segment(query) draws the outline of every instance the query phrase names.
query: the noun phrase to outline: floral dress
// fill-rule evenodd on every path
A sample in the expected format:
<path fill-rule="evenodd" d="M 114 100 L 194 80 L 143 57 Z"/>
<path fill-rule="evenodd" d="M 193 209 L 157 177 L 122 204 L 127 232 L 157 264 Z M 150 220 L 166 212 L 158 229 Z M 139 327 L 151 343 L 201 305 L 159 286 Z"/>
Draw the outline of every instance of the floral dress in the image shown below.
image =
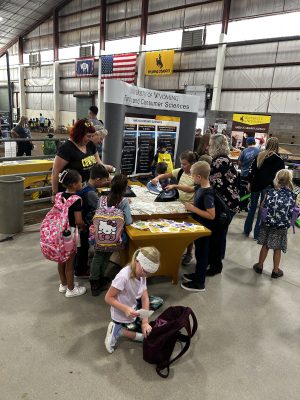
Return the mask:
<path fill-rule="evenodd" d="M 238 174 L 235 168 L 227 155 L 214 157 L 211 165 L 210 182 L 214 189 L 218 192 L 225 202 L 230 210 L 234 213 L 239 212 L 239 207 L 240 199 L 238 185 Z"/>

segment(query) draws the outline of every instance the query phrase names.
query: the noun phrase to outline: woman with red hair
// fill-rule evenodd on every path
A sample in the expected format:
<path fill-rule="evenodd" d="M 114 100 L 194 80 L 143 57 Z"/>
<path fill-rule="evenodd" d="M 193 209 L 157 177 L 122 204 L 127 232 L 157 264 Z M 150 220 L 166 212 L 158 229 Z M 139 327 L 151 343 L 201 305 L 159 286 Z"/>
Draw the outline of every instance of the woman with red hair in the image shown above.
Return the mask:
<path fill-rule="evenodd" d="M 82 177 L 82 182 L 87 182 L 89 179 L 89 172 L 92 166 L 96 164 L 103 164 L 98 153 L 95 144 L 90 140 L 95 132 L 95 129 L 92 123 L 87 119 L 81 119 L 76 122 L 71 132 L 70 137 L 59 149 L 54 161 L 52 173 L 52 192 L 54 196 L 59 190 L 58 176 L 63 170 L 68 169 L 77 170 Z M 111 173 L 114 169 L 111 165 L 105 165 L 106 169 Z"/>

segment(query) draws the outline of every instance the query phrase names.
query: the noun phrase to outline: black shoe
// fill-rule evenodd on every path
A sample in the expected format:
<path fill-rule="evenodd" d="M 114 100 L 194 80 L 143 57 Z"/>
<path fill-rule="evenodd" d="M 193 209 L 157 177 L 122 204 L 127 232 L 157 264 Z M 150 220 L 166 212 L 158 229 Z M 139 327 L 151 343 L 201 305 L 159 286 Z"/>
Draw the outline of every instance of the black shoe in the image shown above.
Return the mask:
<path fill-rule="evenodd" d="M 192 281 L 188 282 L 181 283 L 181 288 L 182 288 L 188 291 L 195 292 L 204 292 L 205 290 L 205 286 L 203 285 L 197 284 L 196 282 Z"/>
<path fill-rule="evenodd" d="M 91 290 L 92 296 L 99 296 L 101 292 L 101 288 L 99 284 L 99 280 L 90 280 Z"/>
<path fill-rule="evenodd" d="M 271 276 L 271 278 L 277 279 L 278 278 L 282 277 L 284 274 L 282 270 L 278 269 L 278 270 L 276 273 L 273 269 Z"/>
<path fill-rule="evenodd" d="M 196 277 L 195 273 L 192 273 L 188 274 L 183 274 L 182 279 L 187 282 L 191 282 L 191 281 L 195 280 L 195 275 Z"/>
<path fill-rule="evenodd" d="M 257 263 L 253 265 L 253 268 L 256 273 L 261 274 L 262 274 L 263 268 L 259 266 L 259 263 Z"/>
<path fill-rule="evenodd" d="M 217 274 L 221 274 L 222 270 L 214 270 L 210 268 L 208 270 L 207 268 L 206 275 L 207 276 L 212 276 L 210 277 L 217 275 Z"/>

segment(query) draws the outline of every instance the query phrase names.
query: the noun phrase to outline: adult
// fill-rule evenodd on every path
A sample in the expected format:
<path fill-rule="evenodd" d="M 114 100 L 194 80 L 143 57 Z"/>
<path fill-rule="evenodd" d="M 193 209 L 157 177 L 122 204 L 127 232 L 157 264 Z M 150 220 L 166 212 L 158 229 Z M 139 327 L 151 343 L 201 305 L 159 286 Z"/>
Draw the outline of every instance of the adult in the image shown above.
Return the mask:
<path fill-rule="evenodd" d="M 200 138 L 198 147 L 196 150 L 197 154 L 198 152 L 199 159 L 199 161 L 201 157 L 205 155 L 209 155 L 209 144 L 211 136 L 211 133 L 206 132 L 201 138 Z"/>
<path fill-rule="evenodd" d="M 212 158 L 210 178 L 210 182 L 215 191 L 219 194 L 230 210 L 231 216 L 231 220 L 235 214 L 239 209 L 239 202 L 240 200 L 238 186 L 238 174 L 229 157 L 229 153 L 230 151 L 227 139 L 223 134 L 215 134 L 211 136 L 209 144 L 209 153 Z M 220 232 L 220 237 L 215 236 L 216 241 L 215 245 L 218 245 L 221 253 L 221 259 L 224 259 L 226 250 L 226 238 L 230 221 L 227 227 Z M 214 275 L 222 272 L 222 264 L 217 270 L 208 269 L 208 275 Z"/>
<path fill-rule="evenodd" d="M 104 126 L 103 121 L 98 119 L 97 117 L 98 111 L 98 107 L 94 106 L 92 106 L 89 108 L 88 117 L 89 121 L 95 126 L 99 126 L 99 125 L 103 127 Z"/>
<path fill-rule="evenodd" d="M 30 141 L 31 135 L 28 124 L 28 119 L 26 116 L 22 116 L 19 121 L 17 125 L 13 128 L 11 132 L 11 136 L 14 138 L 27 139 L 27 140 L 17 142 L 17 156 L 23 156 L 25 152 L 26 157 L 27 156 L 31 156 L 31 152 L 33 148 L 32 142 Z"/>
<path fill-rule="evenodd" d="M 286 168 L 284 162 L 278 154 L 279 148 L 279 143 L 278 138 L 272 137 L 268 139 L 265 150 L 259 153 L 253 162 L 249 170 L 248 180 L 250 185 L 251 195 L 250 205 L 247 217 L 244 226 L 244 235 L 249 236 L 252 230 L 256 210 L 259 202 L 261 203 L 265 195 L 267 190 L 273 186 L 273 181 L 277 172 L 280 170 Z M 258 239 L 260 224 L 260 210 L 259 210 L 254 230 L 254 240 Z"/>
<path fill-rule="evenodd" d="M 101 125 L 95 125 L 95 130 L 96 130 L 92 137 L 92 141 L 96 146 L 100 158 L 102 158 L 103 146 L 103 142 L 108 133 L 108 131 Z"/>
<path fill-rule="evenodd" d="M 246 143 L 247 147 L 243 150 L 238 159 L 238 164 L 241 169 L 241 178 L 247 181 L 249 173 L 249 169 L 253 161 L 256 157 L 258 154 L 260 150 L 256 146 L 256 141 L 254 137 L 249 137 L 246 139 Z"/>
<path fill-rule="evenodd" d="M 54 161 L 52 173 L 52 186 L 53 196 L 59 191 L 58 178 L 59 173 L 66 169 L 74 169 L 78 171 L 82 177 L 82 182 L 87 182 L 89 179 L 90 168 L 96 164 L 103 164 L 100 158 L 95 145 L 91 140 L 92 136 L 95 132 L 94 126 L 87 119 L 83 119 L 77 121 L 71 131 L 69 139 L 61 145 L 55 158 Z M 107 172 L 112 172 L 114 169 L 111 165 L 106 165 Z"/>
<path fill-rule="evenodd" d="M 45 126 L 45 122 L 46 118 L 41 114 L 43 113 L 40 113 L 39 120 L 39 125 L 42 131 L 43 131 Z"/>

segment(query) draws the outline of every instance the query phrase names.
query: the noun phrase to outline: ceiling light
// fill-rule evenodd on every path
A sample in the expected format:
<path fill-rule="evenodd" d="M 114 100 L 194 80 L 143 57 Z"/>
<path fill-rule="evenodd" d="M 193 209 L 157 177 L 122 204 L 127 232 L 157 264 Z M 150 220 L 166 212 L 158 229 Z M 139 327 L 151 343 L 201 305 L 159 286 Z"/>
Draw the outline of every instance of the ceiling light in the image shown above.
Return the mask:
<path fill-rule="evenodd" d="M 3 17 L 0 17 L 0 22 L 3 21 Z"/>

